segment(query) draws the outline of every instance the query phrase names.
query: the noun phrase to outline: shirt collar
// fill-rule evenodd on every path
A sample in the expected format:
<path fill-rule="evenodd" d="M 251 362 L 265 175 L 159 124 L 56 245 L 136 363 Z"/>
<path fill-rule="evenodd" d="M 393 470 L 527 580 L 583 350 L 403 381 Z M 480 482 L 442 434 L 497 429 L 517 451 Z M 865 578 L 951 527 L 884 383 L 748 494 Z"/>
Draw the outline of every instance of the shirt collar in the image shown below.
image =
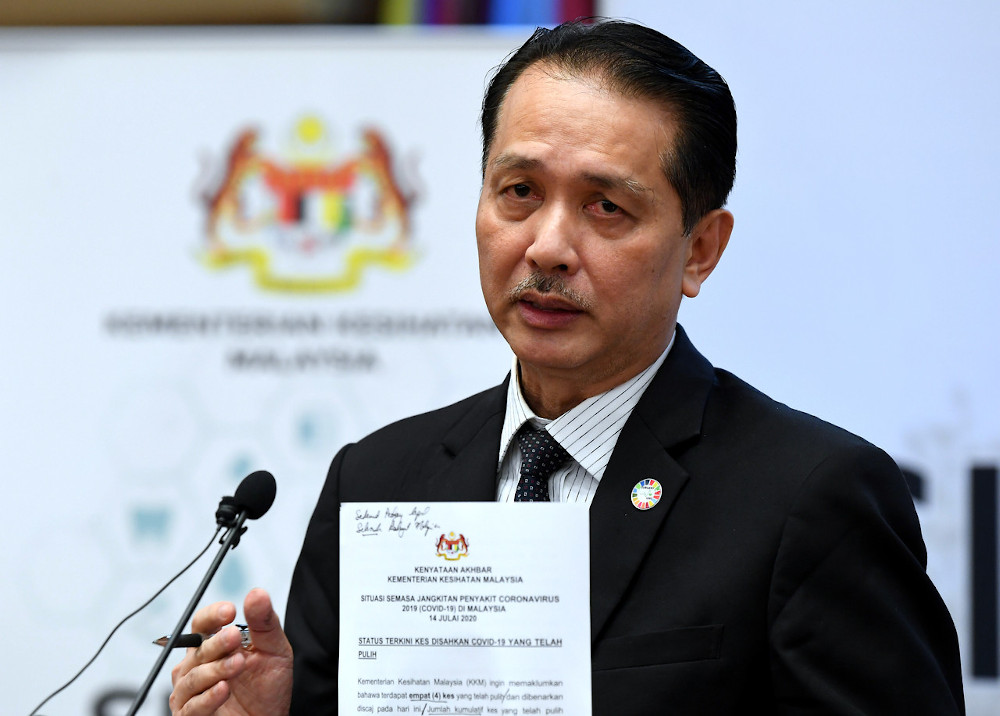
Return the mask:
<path fill-rule="evenodd" d="M 596 479 L 600 481 L 625 422 L 673 346 L 676 335 L 675 331 L 667 347 L 653 363 L 634 377 L 605 392 L 587 399 L 554 420 L 536 416 L 525 400 L 521 390 L 517 358 L 514 357 L 508 386 L 505 417 L 501 434 L 498 467 L 503 461 L 516 433 L 524 423 L 531 422 L 535 428 L 545 428 L 572 457 Z"/>

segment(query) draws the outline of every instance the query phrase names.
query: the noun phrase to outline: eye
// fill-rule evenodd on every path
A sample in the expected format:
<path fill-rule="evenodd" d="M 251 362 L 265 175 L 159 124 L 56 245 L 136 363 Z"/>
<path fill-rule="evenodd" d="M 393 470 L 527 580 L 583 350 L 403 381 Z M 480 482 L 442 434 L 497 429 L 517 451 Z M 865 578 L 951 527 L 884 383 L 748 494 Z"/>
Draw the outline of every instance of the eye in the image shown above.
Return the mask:
<path fill-rule="evenodd" d="M 625 210 L 611 200 L 598 198 L 586 205 L 586 210 L 593 215 L 600 217 L 613 217 L 625 214 Z"/>
<path fill-rule="evenodd" d="M 502 191 L 502 196 L 511 201 L 519 203 L 541 200 L 541 196 L 535 187 L 531 184 L 524 182 L 518 182 L 506 186 Z"/>

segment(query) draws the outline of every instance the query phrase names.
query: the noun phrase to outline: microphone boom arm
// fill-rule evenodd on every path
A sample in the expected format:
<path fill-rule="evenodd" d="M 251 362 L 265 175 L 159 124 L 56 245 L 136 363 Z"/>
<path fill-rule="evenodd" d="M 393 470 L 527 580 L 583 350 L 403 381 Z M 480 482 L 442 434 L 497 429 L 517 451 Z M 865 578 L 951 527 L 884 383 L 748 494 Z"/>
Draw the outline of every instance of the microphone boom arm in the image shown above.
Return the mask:
<path fill-rule="evenodd" d="M 220 526 L 227 526 L 229 531 L 219 540 L 222 545 L 190 601 L 169 637 L 140 690 L 137 694 L 126 716 L 134 716 L 145 700 L 155 679 L 170 655 L 176 641 L 184 631 L 198 604 L 204 595 L 212 579 L 218 570 L 227 552 L 235 548 L 246 529 L 243 524 L 248 517 L 247 509 L 241 509 L 229 525 L 220 520 Z M 220 512 L 223 507 L 220 502 Z"/>

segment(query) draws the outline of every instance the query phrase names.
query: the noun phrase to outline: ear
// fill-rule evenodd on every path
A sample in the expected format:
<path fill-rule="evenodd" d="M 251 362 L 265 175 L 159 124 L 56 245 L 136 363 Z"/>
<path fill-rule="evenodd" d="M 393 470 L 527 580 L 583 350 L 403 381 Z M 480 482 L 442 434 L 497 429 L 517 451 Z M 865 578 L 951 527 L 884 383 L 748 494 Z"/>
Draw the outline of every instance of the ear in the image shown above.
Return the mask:
<path fill-rule="evenodd" d="M 688 255 L 682 280 L 682 293 L 691 299 L 698 295 L 701 285 L 716 267 L 727 245 L 733 229 L 734 221 L 733 215 L 728 211 L 723 209 L 716 209 L 705 215 L 694 228 L 689 236 Z"/>

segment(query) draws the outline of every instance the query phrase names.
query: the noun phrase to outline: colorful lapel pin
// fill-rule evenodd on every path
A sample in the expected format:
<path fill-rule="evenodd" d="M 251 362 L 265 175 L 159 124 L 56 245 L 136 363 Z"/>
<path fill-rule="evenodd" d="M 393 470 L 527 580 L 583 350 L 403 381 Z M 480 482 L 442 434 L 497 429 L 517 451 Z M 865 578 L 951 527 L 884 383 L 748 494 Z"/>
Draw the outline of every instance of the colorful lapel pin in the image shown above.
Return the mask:
<path fill-rule="evenodd" d="M 651 478 L 647 478 L 637 483 L 632 490 L 631 497 L 632 502 L 635 507 L 640 510 L 647 510 L 655 506 L 660 501 L 662 494 L 662 487 L 658 481 Z"/>

